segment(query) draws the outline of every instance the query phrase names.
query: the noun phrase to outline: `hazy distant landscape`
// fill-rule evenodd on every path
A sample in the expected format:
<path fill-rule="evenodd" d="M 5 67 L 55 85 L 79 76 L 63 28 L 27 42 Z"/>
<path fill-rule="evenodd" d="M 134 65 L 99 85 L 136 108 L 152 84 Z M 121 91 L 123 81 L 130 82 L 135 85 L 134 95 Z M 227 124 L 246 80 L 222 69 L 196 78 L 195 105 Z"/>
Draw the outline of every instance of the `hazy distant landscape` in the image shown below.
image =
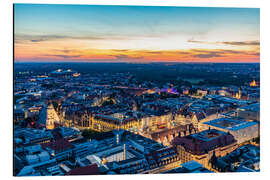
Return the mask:
<path fill-rule="evenodd" d="M 87 73 L 95 74 L 112 73 L 110 74 L 121 73 L 130 73 L 136 77 L 140 81 L 149 81 L 162 83 L 167 82 L 180 84 L 187 85 L 197 84 L 202 85 L 234 85 L 239 86 L 244 84 L 253 80 L 259 81 L 259 77 L 260 63 L 156 63 L 142 64 L 120 63 L 15 63 L 14 66 L 15 73 L 23 72 L 24 71 L 33 74 L 39 74 L 48 73 L 54 70 L 59 68 L 66 69 L 70 68 L 83 74 L 89 74 Z"/>

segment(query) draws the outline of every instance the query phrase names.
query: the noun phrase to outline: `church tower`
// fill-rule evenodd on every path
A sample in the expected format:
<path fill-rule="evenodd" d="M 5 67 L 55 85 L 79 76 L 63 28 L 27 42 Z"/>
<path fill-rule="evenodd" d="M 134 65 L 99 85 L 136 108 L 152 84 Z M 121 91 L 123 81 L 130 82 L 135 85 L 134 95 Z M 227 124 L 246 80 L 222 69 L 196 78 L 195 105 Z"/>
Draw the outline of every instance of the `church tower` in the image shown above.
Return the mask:
<path fill-rule="evenodd" d="M 45 126 L 47 130 L 48 129 L 53 129 L 55 128 L 55 124 L 60 124 L 60 119 L 55 110 L 52 104 L 47 105 L 49 106 L 43 107 L 43 108 L 40 113 L 39 119 L 39 123 Z"/>
<path fill-rule="evenodd" d="M 240 99 L 241 99 L 242 93 L 241 89 L 240 87 L 238 93 L 236 93 L 235 98 Z"/>

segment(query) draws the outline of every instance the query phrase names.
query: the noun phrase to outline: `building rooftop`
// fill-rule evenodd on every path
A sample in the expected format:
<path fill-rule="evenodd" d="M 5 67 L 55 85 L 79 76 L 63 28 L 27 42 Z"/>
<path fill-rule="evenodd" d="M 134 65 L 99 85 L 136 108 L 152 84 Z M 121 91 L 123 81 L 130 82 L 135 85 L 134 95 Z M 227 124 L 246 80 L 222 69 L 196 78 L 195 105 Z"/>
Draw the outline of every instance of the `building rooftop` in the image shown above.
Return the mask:
<path fill-rule="evenodd" d="M 177 137 L 173 140 L 173 144 L 174 146 L 178 146 L 179 145 L 184 147 L 186 151 L 188 151 L 192 153 L 192 154 L 201 155 L 207 153 L 212 150 L 213 150 L 218 147 L 223 147 L 236 142 L 236 141 L 232 135 L 228 133 L 214 129 L 209 129 L 211 130 L 206 130 L 199 133 L 193 134 L 187 136 L 181 137 Z"/>
<path fill-rule="evenodd" d="M 205 124 L 216 127 L 223 129 L 229 130 L 232 131 L 237 131 L 241 129 L 243 129 L 247 127 L 253 126 L 259 123 L 255 122 L 247 121 L 236 120 L 236 119 L 225 118 L 219 118 L 206 122 L 203 123 Z"/>
<path fill-rule="evenodd" d="M 181 167 L 178 167 L 169 171 L 165 172 L 166 173 L 211 173 L 213 172 L 203 167 L 203 165 L 193 160 L 191 161 L 189 161 L 184 163 L 179 166 Z"/>
<path fill-rule="evenodd" d="M 258 171 L 260 170 L 259 166 L 260 158 L 260 149 L 258 146 L 250 145 L 252 144 L 247 144 L 247 145 L 239 147 L 239 148 L 230 153 L 225 156 L 221 157 L 212 157 L 210 161 L 211 161 L 211 163 L 215 165 L 219 171 L 224 171 L 227 167 L 227 171 L 246 172 L 251 172 Z"/>
<path fill-rule="evenodd" d="M 210 141 L 219 137 L 223 135 L 226 135 L 226 133 L 221 131 L 218 131 L 214 129 L 211 130 L 203 131 L 199 133 L 195 134 L 191 134 L 190 136 L 195 139 L 199 141 Z"/>
<path fill-rule="evenodd" d="M 71 144 L 68 140 L 64 139 L 59 139 L 59 140 L 44 144 L 42 144 L 43 148 L 44 148 L 48 147 L 53 150 L 57 153 L 58 152 L 60 152 L 73 147 L 72 142 Z"/>
<path fill-rule="evenodd" d="M 250 111 L 259 112 L 260 110 L 260 104 L 258 103 L 254 103 L 256 104 L 251 104 L 247 106 L 239 108 L 240 112 L 241 110 L 244 111 Z"/>
<path fill-rule="evenodd" d="M 199 163 L 193 160 L 192 161 L 186 162 L 180 165 L 190 171 L 196 170 L 197 169 L 203 167 L 202 164 Z"/>
<path fill-rule="evenodd" d="M 83 167 L 75 168 L 71 170 L 66 174 L 68 175 L 97 175 L 101 173 L 99 173 L 99 169 L 97 165 L 98 164 L 93 164 Z"/>
<path fill-rule="evenodd" d="M 133 120 L 135 120 L 134 118 L 125 116 L 120 116 L 119 113 L 114 113 L 116 114 L 106 115 L 102 114 L 98 114 L 94 117 L 109 121 L 113 121 L 120 124 L 123 123 Z"/>

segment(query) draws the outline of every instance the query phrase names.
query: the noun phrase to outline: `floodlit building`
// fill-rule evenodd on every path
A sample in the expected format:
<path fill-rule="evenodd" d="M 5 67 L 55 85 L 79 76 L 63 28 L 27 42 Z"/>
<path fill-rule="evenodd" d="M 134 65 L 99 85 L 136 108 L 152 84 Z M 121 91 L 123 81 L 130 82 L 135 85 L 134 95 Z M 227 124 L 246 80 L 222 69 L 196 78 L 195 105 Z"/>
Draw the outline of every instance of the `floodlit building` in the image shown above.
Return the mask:
<path fill-rule="evenodd" d="M 91 118 L 90 128 L 91 128 L 100 132 L 112 131 L 113 130 L 123 129 L 133 131 L 137 131 L 138 127 L 138 123 L 136 119 L 132 117 L 122 116 L 124 115 L 120 116 L 119 114 L 115 115 L 116 114 L 108 115 L 98 114 Z"/>
<path fill-rule="evenodd" d="M 220 172 L 259 172 L 260 170 L 260 148 L 257 146 L 252 145 L 248 144 L 249 145 L 242 146 L 238 148 L 234 151 L 223 157 L 217 157 L 214 153 L 210 160 L 210 167 Z"/>
<path fill-rule="evenodd" d="M 228 132 L 233 135 L 236 140 L 237 140 L 238 144 L 251 140 L 259 136 L 259 124 L 256 122 L 248 121 L 244 121 L 228 118 L 218 118 L 204 123 L 207 127 L 216 129 L 224 132 Z"/>
<path fill-rule="evenodd" d="M 52 104 L 49 104 L 47 107 L 43 107 L 43 109 L 41 111 L 39 119 L 39 123 L 44 126 L 47 128 L 45 129 L 53 129 L 55 128 L 55 124 L 60 124 L 60 119 L 55 110 Z"/>
<path fill-rule="evenodd" d="M 246 106 L 238 108 L 237 109 L 237 116 L 246 120 L 253 120 L 260 121 L 260 104 L 258 103 L 254 103 L 256 104 L 253 104 Z"/>
<path fill-rule="evenodd" d="M 168 171 L 164 172 L 165 173 L 211 173 L 214 171 L 210 171 L 210 170 L 206 168 L 201 164 L 196 161 L 192 160 L 193 161 L 190 161 L 183 163 L 178 167 Z"/>
<path fill-rule="evenodd" d="M 214 151 L 219 156 L 225 156 L 226 154 L 231 152 L 236 149 L 238 145 L 237 145 L 236 141 L 232 135 L 228 133 L 214 129 L 209 129 L 211 130 L 206 130 L 199 133 L 193 134 L 183 137 L 176 137 L 173 142 L 173 145 L 177 151 L 179 157 L 182 162 L 187 162 L 193 160 L 194 160 L 200 163 L 205 167 L 208 167 L 208 162 L 212 155 Z"/>
<path fill-rule="evenodd" d="M 137 134 L 134 134 L 128 131 L 118 130 L 114 130 L 114 137 L 109 137 L 99 141 L 91 142 L 96 148 L 92 148 L 96 152 L 90 152 L 89 150 L 89 155 L 83 156 L 77 159 L 78 164 L 83 167 L 92 164 L 97 164 L 97 165 L 102 173 L 109 174 L 113 173 L 120 174 L 132 174 L 143 173 L 149 170 L 160 167 L 165 166 L 178 160 L 177 153 L 173 148 L 165 146 L 152 140 Z"/>

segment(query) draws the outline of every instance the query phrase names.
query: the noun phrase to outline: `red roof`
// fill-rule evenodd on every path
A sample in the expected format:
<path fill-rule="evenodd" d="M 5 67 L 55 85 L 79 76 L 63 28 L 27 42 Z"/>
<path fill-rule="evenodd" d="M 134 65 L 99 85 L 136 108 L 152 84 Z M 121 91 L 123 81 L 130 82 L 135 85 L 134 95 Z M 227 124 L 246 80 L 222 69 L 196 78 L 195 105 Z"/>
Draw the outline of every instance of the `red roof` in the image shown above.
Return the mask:
<path fill-rule="evenodd" d="M 233 136 L 233 135 L 226 133 L 219 133 L 222 132 L 214 129 L 210 129 L 212 130 L 206 130 L 199 133 L 194 134 L 182 137 L 178 137 L 174 138 L 173 142 L 172 142 L 174 146 L 182 146 L 186 149 L 185 150 L 190 152 L 193 154 L 200 155 L 205 154 L 212 150 L 216 149 L 218 147 L 224 147 L 231 144 L 235 143 L 236 141 Z"/>
<path fill-rule="evenodd" d="M 155 132 L 151 134 L 152 139 L 157 140 L 159 138 L 167 136 L 173 134 L 186 131 L 188 130 L 188 126 L 186 125 L 182 125 L 178 126 L 174 128 L 170 129 L 166 129 L 162 131 L 158 132 Z"/>
<path fill-rule="evenodd" d="M 98 175 L 100 174 L 99 171 L 97 164 L 93 164 L 83 167 L 75 168 L 68 172 L 66 175 Z"/>

